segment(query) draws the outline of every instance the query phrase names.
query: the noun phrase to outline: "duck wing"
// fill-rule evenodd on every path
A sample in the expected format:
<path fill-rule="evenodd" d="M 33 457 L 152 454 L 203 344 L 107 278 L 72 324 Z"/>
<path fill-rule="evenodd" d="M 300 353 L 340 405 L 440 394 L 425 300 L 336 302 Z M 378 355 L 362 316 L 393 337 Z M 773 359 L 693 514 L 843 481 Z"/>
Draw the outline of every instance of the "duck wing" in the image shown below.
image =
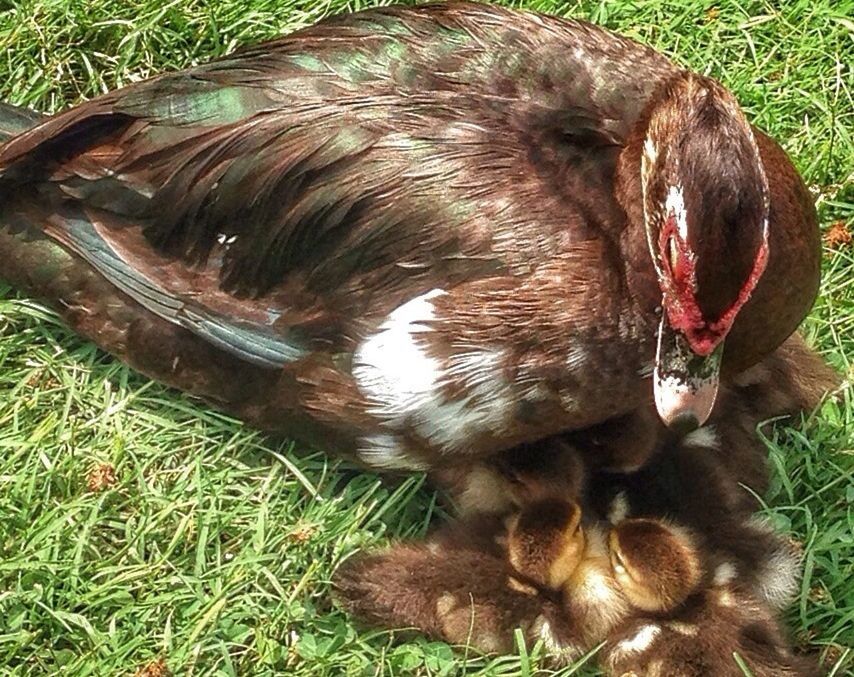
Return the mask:
<path fill-rule="evenodd" d="M 3 219 L 37 222 L 46 233 L 80 255 L 118 287 L 148 309 L 255 363 L 272 367 L 305 354 L 312 339 L 336 340 L 348 332 L 341 315 L 383 316 L 391 307 L 430 289 L 485 277 L 525 275 L 533 262 L 558 254 L 568 239 L 583 240 L 596 236 L 583 226 L 570 233 L 561 218 L 566 193 L 556 180 L 567 166 L 591 164 L 589 184 L 608 179 L 590 149 L 617 146 L 638 105 L 626 90 L 619 101 L 608 99 L 588 68 L 566 66 L 575 79 L 575 101 L 556 100 L 534 63 L 572 42 L 579 54 L 633 50 L 656 73 L 671 67 L 646 49 L 587 26 L 474 5 L 417 9 L 396 8 L 346 15 L 212 63 L 129 86 L 62 113 L 6 143 L 0 150 Z M 538 30 L 539 40 L 531 40 L 521 28 Z"/>

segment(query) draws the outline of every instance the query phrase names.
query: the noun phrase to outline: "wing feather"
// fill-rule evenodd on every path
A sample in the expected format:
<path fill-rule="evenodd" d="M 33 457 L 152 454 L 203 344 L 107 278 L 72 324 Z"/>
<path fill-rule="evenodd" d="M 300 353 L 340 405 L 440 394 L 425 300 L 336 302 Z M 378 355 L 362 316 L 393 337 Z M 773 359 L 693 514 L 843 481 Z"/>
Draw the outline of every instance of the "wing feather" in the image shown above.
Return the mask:
<path fill-rule="evenodd" d="M 589 226 L 567 227 L 574 197 L 560 177 L 580 156 L 606 166 L 650 91 L 674 66 L 648 49 L 584 24 L 478 5 L 453 3 L 419 8 L 386 8 L 335 18 L 289 36 L 183 72 L 165 75 L 113 92 L 45 121 L 0 147 L 0 194 L 36 196 L 53 235 L 83 255 L 121 288 L 158 313 L 261 362 L 297 355 L 291 338 L 275 343 L 287 322 L 321 324 L 318 318 L 371 312 L 431 288 L 492 275 L 525 275 L 533 261 L 558 254 L 573 239 L 590 239 Z M 280 319 L 274 327 L 264 318 L 263 305 L 275 304 Z M 591 181 L 590 189 L 603 191 L 600 203 L 610 199 L 609 188 Z M 575 177 L 573 191 L 586 179 Z"/>

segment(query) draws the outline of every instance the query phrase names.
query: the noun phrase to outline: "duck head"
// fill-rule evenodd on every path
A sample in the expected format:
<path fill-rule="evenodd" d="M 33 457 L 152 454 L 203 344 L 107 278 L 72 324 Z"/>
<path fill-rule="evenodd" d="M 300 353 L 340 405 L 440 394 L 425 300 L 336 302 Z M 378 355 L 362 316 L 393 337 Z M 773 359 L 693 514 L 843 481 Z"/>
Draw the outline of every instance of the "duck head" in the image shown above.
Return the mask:
<path fill-rule="evenodd" d="M 626 520 L 617 525 L 610 533 L 608 546 L 613 574 L 629 602 L 636 608 L 650 612 L 667 612 L 679 606 L 698 586 L 702 574 L 698 551 L 690 535 L 682 529 L 657 520 L 640 518 Z"/>
<path fill-rule="evenodd" d="M 711 78 L 683 72 L 665 85 L 650 105 L 641 154 L 641 183 L 645 234 L 661 293 L 661 312 L 654 373 L 654 391 L 657 410 L 665 425 L 686 432 L 704 423 L 710 414 L 717 395 L 721 360 L 727 336 L 737 316 L 759 282 L 768 261 L 768 183 L 753 132 L 733 96 Z"/>
<path fill-rule="evenodd" d="M 545 499 L 531 504 L 511 519 L 508 529 L 508 558 L 511 565 L 521 574 L 541 587 L 556 590 L 562 589 L 585 556 L 586 541 L 581 524 L 581 509 L 573 502 L 555 499 Z"/>

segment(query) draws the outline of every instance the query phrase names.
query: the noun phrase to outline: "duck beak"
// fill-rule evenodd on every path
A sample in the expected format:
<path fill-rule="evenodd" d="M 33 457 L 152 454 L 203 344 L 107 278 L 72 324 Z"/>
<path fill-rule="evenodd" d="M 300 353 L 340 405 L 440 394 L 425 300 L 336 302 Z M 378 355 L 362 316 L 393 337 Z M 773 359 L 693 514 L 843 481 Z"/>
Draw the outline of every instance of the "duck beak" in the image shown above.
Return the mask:
<path fill-rule="evenodd" d="M 670 327 L 663 314 L 658 334 L 658 342 L 654 376 L 654 394 L 657 411 L 663 422 L 671 429 L 683 435 L 704 424 L 712 411 L 718 391 L 720 366 L 723 347 L 723 341 L 709 355 L 701 356 L 693 352 L 684 336 Z"/>

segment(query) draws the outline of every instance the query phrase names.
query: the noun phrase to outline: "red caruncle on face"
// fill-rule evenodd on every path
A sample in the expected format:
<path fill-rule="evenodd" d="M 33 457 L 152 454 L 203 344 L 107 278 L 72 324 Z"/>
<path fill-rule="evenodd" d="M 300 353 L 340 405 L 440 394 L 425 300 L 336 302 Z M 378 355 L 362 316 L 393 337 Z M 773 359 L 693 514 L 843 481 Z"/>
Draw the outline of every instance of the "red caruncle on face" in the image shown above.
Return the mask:
<path fill-rule="evenodd" d="M 697 256 L 689 244 L 680 234 L 676 214 L 670 211 L 660 231 L 658 242 L 662 273 L 660 283 L 664 297 L 663 304 L 670 326 L 684 335 L 694 353 L 700 356 L 708 356 L 722 342 L 730 330 L 738 312 L 749 299 L 764 271 L 768 260 L 768 243 L 765 235 L 757 252 L 752 271 L 732 305 L 717 318 L 711 319 L 705 317 L 697 300 L 697 277 L 696 272 Z"/>
<path fill-rule="evenodd" d="M 696 298 L 697 285 L 696 274 L 696 255 L 686 240 L 682 239 L 678 230 L 676 214 L 670 212 L 659 234 L 659 253 L 663 273 L 661 283 L 664 299 L 664 307 L 670 326 L 685 336 L 693 352 L 701 356 L 709 355 L 725 337 L 731 325 L 731 320 L 725 322 L 723 317 L 713 322 L 707 322 L 703 315 Z"/>

